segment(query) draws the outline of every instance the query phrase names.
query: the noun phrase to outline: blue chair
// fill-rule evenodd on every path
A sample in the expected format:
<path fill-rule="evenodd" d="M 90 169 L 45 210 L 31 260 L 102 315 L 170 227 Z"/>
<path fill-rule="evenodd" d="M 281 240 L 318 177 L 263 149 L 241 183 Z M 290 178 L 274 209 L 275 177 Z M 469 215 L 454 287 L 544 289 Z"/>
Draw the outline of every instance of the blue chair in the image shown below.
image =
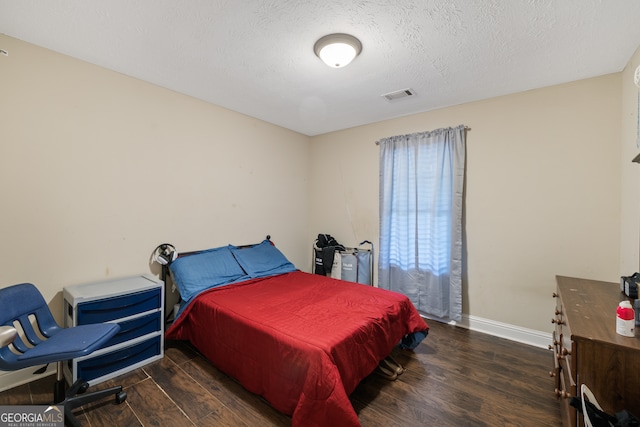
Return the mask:
<path fill-rule="evenodd" d="M 65 421 L 67 425 L 79 427 L 80 423 L 72 413 L 73 409 L 94 401 L 113 395 L 117 404 L 125 402 L 126 394 L 120 386 L 85 394 L 89 385 L 80 378 L 66 390 L 63 375 L 63 362 L 71 359 L 88 355 L 100 348 L 120 330 L 119 325 L 108 323 L 81 325 L 69 328 L 62 328 L 57 324 L 40 292 L 34 285 L 26 283 L 0 289 L 0 370 L 13 371 L 27 367 L 57 362 L 57 376 L 54 388 L 54 404 L 64 406 Z"/>

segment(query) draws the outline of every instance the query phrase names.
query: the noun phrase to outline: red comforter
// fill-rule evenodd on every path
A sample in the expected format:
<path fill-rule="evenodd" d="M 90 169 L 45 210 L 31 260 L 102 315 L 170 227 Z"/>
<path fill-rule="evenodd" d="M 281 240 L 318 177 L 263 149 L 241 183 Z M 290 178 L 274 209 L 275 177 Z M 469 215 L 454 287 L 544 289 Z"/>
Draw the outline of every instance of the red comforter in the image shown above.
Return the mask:
<path fill-rule="evenodd" d="M 214 288 L 199 295 L 166 332 L 166 339 L 188 340 L 218 368 L 237 379 L 248 390 L 264 397 L 275 409 L 292 416 L 292 426 L 359 426 L 359 420 L 348 397 L 362 379 L 371 373 L 382 359 L 387 356 L 404 335 L 429 329 L 409 300 L 404 295 L 364 285 L 341 281 L 322 276 L 297 271 L 291 273 Z"/>

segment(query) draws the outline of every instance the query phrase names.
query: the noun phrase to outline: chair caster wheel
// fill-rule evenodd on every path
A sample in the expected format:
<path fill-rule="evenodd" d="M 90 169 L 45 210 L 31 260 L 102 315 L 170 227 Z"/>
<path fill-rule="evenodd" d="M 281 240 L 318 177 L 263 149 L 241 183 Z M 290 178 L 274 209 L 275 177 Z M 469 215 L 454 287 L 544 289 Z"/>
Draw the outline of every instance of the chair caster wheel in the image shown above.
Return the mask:
<path fill-rule="evenodd" d="M 84 393 L 88 390 L 89 386 L 90 385 L 86 382 L 83 382 L 80 386 L 77 392 L 77 394 L 81 394 Z"/>
<path fill-rule="evenodd" d="M 127 393 L 123 391 L 116 394 L 115 401 L 118 404 L 120 404 L 126 401 L 127 395 Z"/>

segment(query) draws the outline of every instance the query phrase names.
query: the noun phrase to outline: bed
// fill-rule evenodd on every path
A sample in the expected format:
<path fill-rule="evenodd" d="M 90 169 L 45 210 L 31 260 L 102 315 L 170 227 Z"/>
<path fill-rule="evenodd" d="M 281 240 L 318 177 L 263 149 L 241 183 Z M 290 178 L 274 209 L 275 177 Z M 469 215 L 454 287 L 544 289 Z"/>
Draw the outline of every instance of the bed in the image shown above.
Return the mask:
<path fill-rule="evenodd" d="M 364 285 L 298 271 L 268 239 L 258 244 L 240 247 L 233 246 L 214 248 L 176 259 L 170 266 L 171 276 L 183 299 L 182 307 L 176 319 L 166 332 L 167 340 L 188 340 L 215 366 L 240 382 L 246 389 L 263 397 L 276 409 L 292 416 L 292 426 L 360 426 L 359 420 L 348 397 L 362 379 L 373 372 L 381 360 L 388 356 L 396 345 L 413 349 L 428 334 L 428 327 L 408 298 L 400 294 Z"/>

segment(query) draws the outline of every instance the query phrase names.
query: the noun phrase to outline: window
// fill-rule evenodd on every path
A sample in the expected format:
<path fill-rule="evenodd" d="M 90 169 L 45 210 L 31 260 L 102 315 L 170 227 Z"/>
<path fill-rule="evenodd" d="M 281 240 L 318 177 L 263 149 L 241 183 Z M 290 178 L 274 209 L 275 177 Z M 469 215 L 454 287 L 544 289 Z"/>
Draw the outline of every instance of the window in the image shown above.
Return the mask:
<path fill-rule="evenodd" d="M 465 126 L 389 138 L 381 140 L 380 168 L 380 229 L 379 286 L 406 294 L 418 309 L 442 317 L 449 316 L 453 312 L 456 317 L 461 315 L 462 197 L 464 175 L 465 147 Z M 449 304 L 452 300 L 461 307 L 452 311 Z M 455 295 L 451 298 L 451 290 Z"/>

